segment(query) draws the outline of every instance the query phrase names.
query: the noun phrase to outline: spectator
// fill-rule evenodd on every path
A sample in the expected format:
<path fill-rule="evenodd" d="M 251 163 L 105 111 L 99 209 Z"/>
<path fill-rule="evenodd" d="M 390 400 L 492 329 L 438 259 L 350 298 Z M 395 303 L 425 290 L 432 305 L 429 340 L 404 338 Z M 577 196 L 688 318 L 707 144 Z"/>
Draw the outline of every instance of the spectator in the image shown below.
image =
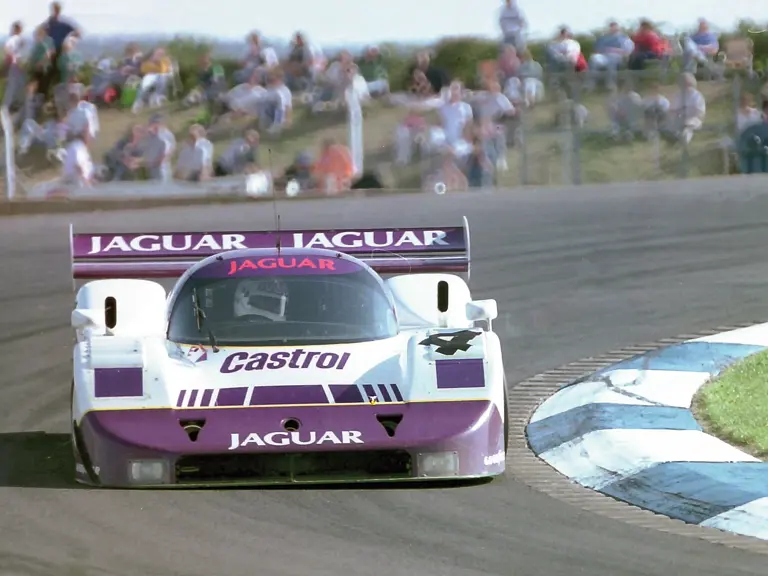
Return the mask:
<path fill-rule="evenodd" d="M 488 87 L 488 91 L 482 98 L 479 105 L 479 116 L 483 124 L 483 140 L 490 150 L 489 156 L 493 158 L 497 169 L 501 171 L 507 171 L 507 138 L 506 121 L 516 115 L 515 108 L 507 96 L 501 92 L 500 82 L 491 82 Z"/>
<path fill-rule="evenodd" d="M 642 101 L 645 123 L 645 134 L 648 139 L 657 135 L 661 127 L 668 125 L 669 111 L 671 106 L 669 100 L 660 92 L 660 85 L 658 81 L 655 81 L 650 84 L 647 96 Z"/>
<path fill-rule="evenodd" d="M 279 68 L 270 73 L 269 83 L 266 96 L 260 103 L 259 118 L 262 128 L 267 130 L 271 133 L 277 133 L 291 126 L 292 122 L 293 106 L 293 97 L 291 92 L 285 83 L 283 73 Z"/>
<path fill-rule="evenodd" d="M 128 136 L 118 142 L 110 153 L 105 158 L 107 166 L 113 169 L 113 179 L 118 181 L 139 179 L 141 175 L 143 167 L 144 148 L 145 138 L 147 133 L 146 126 L 139 124 L 133 126 Z"/>
<path fill-rule="evenodd" d="M 412 158 L 414 144 L 418 144 L 423 152 L 428 152 L 428 141 L 429 125 L 419 110 L 412 108 L 408 110 L 408 114 L 404 120 L 396 127 L 395 134 L 394 150 L 395 154 L 395 163 L 401 167 L 410 163 Z"/>
<path fill-rule="evenodd" d="M 230 113 L 236 117 L 249 116 L 255 117 L 259 116 L 264 102 L 269 96 L 268 90 L 259 84 L 259 73 L 255 71 L 250 79 L 248 83 L 239 85 L 233 88 L 222 97 L 221 102 L 222 106 L 214 106 L 212 109 L 213 116 L 211 120 L 212 123 L 216 122 L 220 116 Z"/>
<path fill-rule="evenodd" d="M 526 19 L 516 0 L 506 0 L 500 11 L 499 20 L 499 24 L 502 35 L 502 45 L 513 45 L 519 51 L 525 50 L 526 46 L 524 33 L 526 26 Z"/>
<path fill-rule="evenodd" d="M 673 99 L 670 108 L 671 132 L 687 144 L 692 140 L 694 132 L 701 128 L 706 112 L 706 101 L 701 92 L 697 90 L 697 81 L 691 73 L 685 72 L 683 76 L 683 86 Z"/>
<path fill-rule="evenodd" d="M 501 55 L 498 60 L 498 70 L 501 81 L 506 84 L 509 79 L 518 75 L 521 62 L 516 49 L 512 44 L 506 44 L 502 49 Z"/>
<path fill-rule="evenodd" d="M 214 174 L 218 177 L 244 174 L 249 166 L 258 164 L 258 148 L 260 137 L 258 132 L 254 130 L 247 130 L 242 138 L 237 139 L 233 141 L 216 162 L 214 170 Z"/>
<path fill-rule="evenodd" d="M 349 84 L 349 78 L 353 63 L 351 52 L 342 49 L 337 60 L 331 63 L 325 73 L 321 84 L 319 98 L 320 102 L 341 101 L 345 90 Z"/>
<path fill-rule="evenodd" d="M 285 171 L 281 180 L 284 185 L 291 180 L 295 180 L 298 185 L 300 190 L 304 191 L 315 189 L 317 184 L 313 175 L 313 167 L 314 163 L 311 154 L 307 151 L 303 151 L 298 154 L 291 165 Z"/>
<path fill-rule="evenodd" d="M 718 35 L 710 30 L 708 22 L 704 19 L 700 19 L 697 32 L 689 36 L 684 39 L 683 53 L 686 64 L 686 69 L 691 72 L 696 72 L 696 64 L 701 64 L 710 69 L 719 50 L 719 40 Z"/>
<path fill-rule="evenodd" d="M 473 117 L 472 107 L 462 99 L 463 85 L 457 81 L 453 81 L 449 88 L 448 102 L 439 108 L 439 115 L 441 122 L 441 130 L 433 131 L 432 144 L 442 148 L 445 144 L 451 148 L 456 158 L 465 158 L 471 150 L 471 132 Z"/>
<path fill-rule="evenodd" d="M 279 65 L 279 60 L 274 48 L 262 45 L 261 37 L 258 32 L 252 32 L 248 37 L 247 41 L 248 45 L 248 51 L 244 59 L 242 68 L 235 73 L 234 78 L 236 83 L 244 83 L 250 79 L 255 71 L 259 73 L 259 83 L 262 85 L 266 84 L 267 77 L 267 73 L 272 69 Z"/>
<path fill-rule="evenodd" d="M 26 118 L 34 120 L 45 101 L 50 88 L 49 83 L 51 76 L 51 69 L 54 65 L 55 49 L 52 39 L 48 35 L 44 26 L 39 26 L 35 31 L 34 43 L 29 57 L 28 66 L 29 83 L 27 87 L 27 101 Z"/>
<path fill-rule="evenodd" d="M 622 85 L 619 92 L 608 99 L 608 113 L 611 124 L 611 133 L 614 138 L 619 138 L 632 139 L 639 127 L 639 123 L 642 117 L 643 112 L 641 96 L 633 89 L 630 81 L 625 81 Z"/>
<path fill-rule="evenodd" d="M 47 21 L 43 25 L 45 28 L 47 35 L 51 38 L 55 51 L 52 59 L 53 65 L 50 70 L 50 75 L 47 82 L 48 86 L 54 86 L 58 83 L 64 83 L 64 81 L 59 75 L 62 69 L 58 65 L 58 61 L 64 49 L 65 42 L 70 36 L 81 37 L 81 31 L 76 25 L 69 21 L 62 18 L 61 14 L 62 10 L 62 5 L 58 2 L 53 2 L 50 6 L 50 15 Z"/>
<path fill-rule="evenodd" d="M 358 70 L 367 83 L 369 93 L 374 97 L 376 97 L 389 93 L 389 88 L 388 73 L 382 56 L 377 47 L 373 46 L 367 48 L 363 57 L 358 62 Z"/>
<path fill-rule="evenodd" d="M 595 53 L 589 58 L 590 69 L 596 72 L 607 72 L 607 84 L 609 88 L 613 88 L 616 82 L 616 78 L 619 67 L 626 64 L 634 49 L 634 43 L 620 28 L 617 22 L 612 21 L 606 34 L 598 38 L 594 47 Z"/>
<path fill-rule="evenodd" d="M 197 124 L 190 127 L 188 140 L 181 146 L 176 166 L 176 177 L 182 180 L 190 182 L 200 182 L 210 179 L 213 174 L 213 145 L 206 137 L 206 131 L 201 125 Z"/>
<path fill-rule="evenodd" d="M 198 86 L 185 97 L 183 104 L 187 106 L 203 103 L 207 106 L 205 118 L 201 118 L 202 122 L 209 123 L 225 112 L 226 103 L 224 102 L 227 90 L 227 85 L 224 68 L 219 64 L 214 62 L 210 53 L 206 53 L 201 57 L 198 74 Z M 254 72 L 252 78 L 257 77 Z"/>
<path fill-rule="evenodd" d="M 355 172 L 353 158 L 348 147 L 338 143 L 332 139 L 328 139 L 323 142 L 320 156 L 313 168 L 313 177 L 320 189 L 328 194 L 332 194 L 350 189 Z"/>
<path fill-rule="evenodd" d="M 509 79 L 504 87 L 504 93 L 514 105 L 519 106 L 531 107 L 544 98 L 543 67 L 533 59 L 528 49 L 521 54 L 521 62 L 517 77 L 513 77 Z"/>
<path fill-rule="evenodd" d="M 73 86 L 78 83 L 80 70 L 82 66 L 82 60 L 79 55 L 75 50 L 76 40 L 76 36 L 70 36 L 64 42 L 61 53 L 57 60 L 59 71 L 59 75 L 60 83 L 54 86 L 54 100 L 57 112 L 61 119 L 68 114 L 71 97 L 70 97 Z"/>
<path fill-rule="evenodd" d="M 472 150 L 467 158 L 466 167 L 466 175 L 468 187 L 473 188 L 479 188 L 492 186 L 494 173 L 493 164 L 489 158 L 484 142 L 481 138 L 475 138 L 472 143 Z"/>
<path fill-rule="evenodd" d="M 582 53 L 580 43 L 574 39 L 570 31 L 567 27 L 562 27 L 553 41 L 548 44 L 546 51 L 548 65 L 555 72 L 571 72 L 575 71 L 580 72 L 586 68 L 586 62 Z"/>
<path fill-rule="evenodd" d="M 445 71 L 432 65 L 429 52 L 425 51 L 420 51 L 416 57 L 416 63 L 409 68 L 407 85 L 409 86 L 409 91 L 423 96 L 430 95 L 440 94 L 450 83 L 448 75 Z"/>
<path fill-rule="evenodd" d="M 73 89 L 70 93 L 70 102 L 68 111 L 64 121 L 67 127 L 68 133 L 81 135 L 82 140 L 90 149 L 90 146 L 97 136 L 100 129 L 98 111 L 95 105 L 87 101 L 84 97 L 84 93 L 78 90 Z"/>
<path fill-rule="evenodd" d="M 301 32 L 297 32 L 290 46 L 288 59 L 285 65 L 285 77 L 287 85 L 291 91 L 302 92 L 312 89 L 317 76 L 325 67 L 325 57 L 319 47 L 307 41 Z"/>
<path fill-rule="evenodd" d="M 740 98 L 739 105 L 736 116 L 736 131 L 738 135 L 745 129 L 750 126 L 762 122 L 763 118 L 761 113 L 754 105 L 754 99 L 752 95 L 748 93 L 743 93 Z"/>
<path fill-rule="evenodd" d="M 153 53 L 152 56 L 143 63 L 140 70 L 142 77 L 141 84 L 138 90 L 132 109 L 134 114 L 138 113 L 145 104 L 145 100 L 149 99 L 150 106 L 154 107 L 158 107 L 167 96 L 168 83 L 172 82 L 173 64 L 163 48 L 156 48 Z"/>
<path fill-rule="evenodd" d="M 653 25 L 647 20 L 642 20 L 637 32 L 632 39 L 634 43 L 634 51 L 630 56 L 628 65 L 631 70 L 640 70 L 644 69 L 646 61 L 651 60 L 660 60 L 664 58 L 666 54 L 666 43 L 657 32 L 653 29 Z"/>
<path fill-rule="evenodd" d="M 26 76 L 22 60 L 22 53 L 24 46 L 24 40 L 22 36 L 23 30 L 23 25 L 19 22 L 14 22 L 11 27 L 9 38 L 5 41 L 4 50 L 4 59 L 3 70 L 6 76 L 6 80 L 2 103 L 4 107 L 10 108 L 18 103 L 23 102 L 26 82 Z"/>
<path fill-rule="evenodd" d="M 82 134 L 75 133 L 69 136 L 64 159 L 62 184 L 75 187 L 88 187 L 93 184 L 95 174 L 93 162 L 87 146 L 84 140 L 87 138 Z"/>
<path fill-rule="evenodd" d="M 143 164 L 148 172 L 148 177 L 153 180 L 171 181 L 173 176 L 172 164 L 171 160 L 176 148 L 176 139 L 172 131 L 165 124 L 161 114 L 153 114 L 150 119 L 142 147 L 143 157 Z"/>

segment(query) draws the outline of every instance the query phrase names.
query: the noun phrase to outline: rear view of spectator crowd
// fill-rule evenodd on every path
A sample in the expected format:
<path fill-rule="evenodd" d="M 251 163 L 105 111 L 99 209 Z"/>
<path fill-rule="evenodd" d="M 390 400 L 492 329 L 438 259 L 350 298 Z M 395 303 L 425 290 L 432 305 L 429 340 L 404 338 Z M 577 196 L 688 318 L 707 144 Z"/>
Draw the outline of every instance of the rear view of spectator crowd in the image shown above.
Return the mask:
<path fill-rule="evenodd" d="M 283 58 L 256 33 L 249 35 L 241 68 L 234 73 L 232 86 L 211 53 L 200 58 L 197 88 L 182 96 L 177 65 L 161 46 L 146 54 L 135 44 L 128 45 L 121 60 L 105 58 L 97 62 L 89 87 L 81 83 L 83 61 L 78 52 L 79 28 L 62 16 L 62 5 L 53 2 L 50 16 L 35 29 L 31 47 L 24 44 L 22 23 L 14 23 L 5 46 L 4 70 L 7 82 L 2 104 L 15 112 L 21 154 L 40 147 L 53 159 L 62 162 L 66 184 L 88 186 L 100 181 L 146 180 L 199 182 L 221 177 L 263 174 L 273 180 L 258 153 L 262 135 L 278 138 L 295 123 L 294 106 L 306 106 L 316 113 L 348 107 L 350 97 L 364 105 L 376 99 L 407 109 L 406 118 L 393 130 L 394 165 L 407 166 L 420 157 L 424 185 L 458 189 L 493 185 L 498 174 L 508 170 L 507 149 L 519 141 L 522 113 L 542 102 L 548 89 L 571 90 L 558 79 L 577 77 L 588 90 L 603 84 L 611 91 L 607 104 L 615 138 L 663 133 L 689 143 L 706 116 L 706 104 L 694 76 L 703 69 L 712 76 L 723 75 L 717 59 L 722 47 L 703 19 L 696 33 L 677 40 L 659 34 L 646 20 L 629 36 L 613 21 L 595 43 L 594 53 L 586 56 L 568 28 L 564 26 L 546 47 L 544 63 L 536 62 L 527 47 L 525 16 L 515 0 L 505 0 L 498 17 L 501 39 L 498 59 L 483 63 L 478 71 L 481 90 L 471 92 L 432 61 L 429 51 L 420 51 L 407 72 L 407 92 L 393 95 L 382 54 L 373 46 L 357 58 L 345 50 L 329 63 L 322 50 L 297 32 Z M 321 189 L 331 193 L 351 188 L 359 175 L 347 145 L 327 140 L 321 144 L 318 157 L 304 151 L 277 181 L 295 180 L 304 189 Z M 147 108 L 154 110 L 148 123 L 136 123 L 109 151 L 97 166 L 92 156 L 93 144 L 99 136 L 99 108 L 118 105 L 136 114 Z M 681 58 L 685 72 L 679 95 L 669 102 L 653 84 L 642 97 L 629 81 L 619 82 L 619 70 L 644 70 L 651 62 L 664 68 L 675 58 Z M 204 112 L 184 134 L 174 135 L 161 111 L 175 98 L 187 107 L 203 106 Z M 211 133 L 242 118 L 254 121 L 216 157 Z M 590 111 L 575 109 L 575 121 L 583 124 Z M 745 100 L 742 107 L 744 118 L 758 118 Z"/>

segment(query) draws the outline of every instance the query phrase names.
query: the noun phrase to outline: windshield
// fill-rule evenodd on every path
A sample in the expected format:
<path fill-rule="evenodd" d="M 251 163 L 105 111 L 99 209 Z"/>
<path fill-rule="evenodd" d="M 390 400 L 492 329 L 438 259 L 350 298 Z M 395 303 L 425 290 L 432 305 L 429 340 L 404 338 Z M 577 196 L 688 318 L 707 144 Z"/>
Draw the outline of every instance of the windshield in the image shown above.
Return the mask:
<path fill-rule="evenodd" d="M 195 275 L 189 278 L 178 294 L 170 317 L 168 339 L 183 344 L 198 344 L 212 333 L 218 346 L 279 345 L 293 345 L 349 343 L 388 338 L 398 334 L 394 309 L 377 279 L 366 269 L 355 266 L 350 273 L 316 273 L 306 275 L 290 273 L 262 276 L 236 274 L 226 278 Z"/>

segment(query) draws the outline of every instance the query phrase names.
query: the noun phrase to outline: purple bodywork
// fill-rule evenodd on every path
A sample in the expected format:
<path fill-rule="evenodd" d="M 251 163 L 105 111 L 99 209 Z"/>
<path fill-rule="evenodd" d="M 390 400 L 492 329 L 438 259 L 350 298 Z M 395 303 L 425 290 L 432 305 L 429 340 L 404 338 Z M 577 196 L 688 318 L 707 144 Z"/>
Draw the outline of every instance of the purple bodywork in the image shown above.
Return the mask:
<path fill-rule="evenodd" d="M 171 471 L 167 483 L 177 485 L 176 466 L 180 456 L 249 454 L 256 457 L 270 454 L 355 451 L 404 451 L 412 457 L 414 464 L 409 478 L 417 479 L 422 475 L 416 463 L 418 453 L 457 452 L 459 460 L 458 477 L 479 477 L 500 475 L 504 470 L 504 458 L 489 461 L 488 457 L 503 452 L 505 431 L 502 416 L 494 405 L 486 400 L 363 405 L 251 407 L 224 409 L 159 409 L 92 411 L 85 416 L 79 428 L 79 433 L 91 464 L 98 469 L 98 478 L 91 478 L 78 467 L 78 480 L 84 483 L 118 487 L 131 485 L 128 475 L 128 462 L 136 460 L 163 460 Z M 345 431 L 359 432 L 363 444 L 261 445 L 254 443 L 233 449 L 235 433 L 241 441 L 254 433 L 264 439 L 276 431 L 281 441 L 288 437 L 283 426 L 288 418 L 300 422 L 297 440 L 305 443 L 330 432 L 335 438 L 342 439 Z M 376 416 L 403 416 L 393 437 L 389 435 Z M 198 435 L 193 442 L 182 426 L 182 422 L 205 421 Z M 301 478 L 276 482 L 242 479 L 223 484 L 265 484 L 302 482 Z M 403 477 L 396 478 L 368 476 L 367 481 L 408 480 Z M 217 483 L 201 481 L 191 484 L 208 485 Z M 307 481 L 316 482 L 323 480 L 310 477 Z"/>

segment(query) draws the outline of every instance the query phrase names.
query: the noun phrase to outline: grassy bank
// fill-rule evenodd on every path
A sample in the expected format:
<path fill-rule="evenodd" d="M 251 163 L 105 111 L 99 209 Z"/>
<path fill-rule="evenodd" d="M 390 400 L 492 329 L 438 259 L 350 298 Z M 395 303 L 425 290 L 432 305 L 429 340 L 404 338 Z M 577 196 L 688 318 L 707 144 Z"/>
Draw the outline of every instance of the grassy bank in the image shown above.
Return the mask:
<path fill-rule="evenodd" d="M 734 364 L 721 373 L 718 377 L 701 389 L 694 399 L 693 412 L 706 431 L 751 454 L 764 460 L 768 457 L 768 351 L 752 355 Z"/>

